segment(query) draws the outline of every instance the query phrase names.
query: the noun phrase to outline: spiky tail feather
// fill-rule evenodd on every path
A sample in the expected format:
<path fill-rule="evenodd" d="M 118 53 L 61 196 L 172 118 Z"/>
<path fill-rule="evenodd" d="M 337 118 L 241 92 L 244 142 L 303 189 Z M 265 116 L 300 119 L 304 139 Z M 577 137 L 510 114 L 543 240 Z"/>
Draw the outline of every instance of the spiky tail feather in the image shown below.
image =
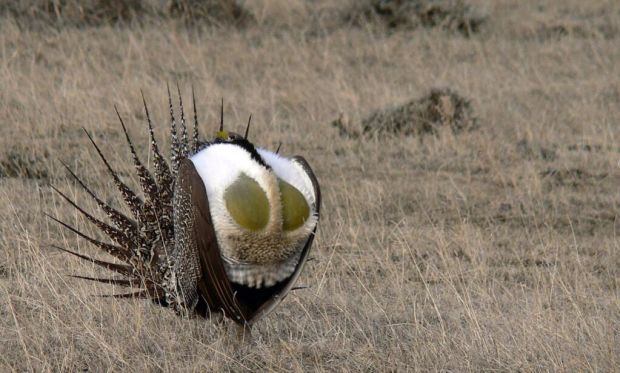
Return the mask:
<path fill-rule="evenodd" d="M 169 281 L 172 264 L 168 253 L 174 246 L 173 206 L 172 201 L 175 177 L 178 171 L 179 160 L 196 152 L 199 148 L 197 115 L 194 92 L 192 87 L 192 99 L 194 114 L 194 128 L 191 145 L 189 141 L 180 89 L 176 86 L 179 97 L 180 125 L 181 137 L 177 136 L 176 121 L 169 88 L 168 95 L 170 114 L 171 155 L 169 164 L 161 154 L 154 134 L 152 122 L 144 96 L 141 91 L 148 126 L 150 146 L 154 156 L 154 176 L 139 158 L 120 113 L 115 109 L 129 148 L 132 159 L 145 200 L 143 200 L 128 186 L 118 176 L 91 135 L 85 130 L 86 134 L 102 161 L 133 217 L 126 216 L 103 201 L 63 162 L 63 166 L 104 212 L 110 220 L 111 225 L 91 215 L 57 188 L 52 187 L 59 195 L 82 214 L 89 221 L 116 243 L 116 245 L 97 240 L 56 218 L 48 215 L 51 219 L 113 257 L 122 263 L 107 262 L 56 246 L 53 247 L 121 275 L 124 278 L 97 278 L 75 275 L 76 278 L 139 289 L 135 292 L 109 295 L 118 298 L 145 298 L 163 306 L 170 306 L 181 313 L 183 305 L 177 304 L 166 285 Z"/>

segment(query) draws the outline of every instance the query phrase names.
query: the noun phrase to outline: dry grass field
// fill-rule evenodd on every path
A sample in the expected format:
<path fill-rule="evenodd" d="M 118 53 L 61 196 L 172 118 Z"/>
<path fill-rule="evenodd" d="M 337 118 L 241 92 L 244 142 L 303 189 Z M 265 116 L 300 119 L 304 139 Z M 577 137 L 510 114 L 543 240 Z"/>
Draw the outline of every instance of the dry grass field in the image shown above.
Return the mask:
<path fill-rule="evenodd" d="M 61 21 L 37 22 L 12 10 L 0 15 L 0 371 L 549 371 L 615 371 L 620 365 L 620 163 L 620 4 L 616 1 L 469 1 L 488 16 L 477 31 L 465 34 L 452 27 L 383 27 L 378 19 L 345 16 L 348 11 L 361 13 L 354 2 L 262 0 L 246 5 L 252 21 L 241 25 L 221 18 L 219 24 L 153 16 L 144 21 L 65 24 Z M 44 217 L 47 212 L 97 235 L 94 228 L 48 187 L 53 184 L 94 212 L 97 207 L 62 168 L 60 160 L 68 163 L 105 199 L 120 206 L 120 199 L 81 128 L 91 131 L 118 170 L 135 185 L 130 159 L 112 106 L 117 105 L 145 160 L 148 156 L 146 127 L 139 90 L 144 90 L 161 140 L 168 144 L 166 83 L 178 82 L 188 101 L 191 84 L 196 89 L 203 134 L 215 132 L 220 98 L 224 97 L 227 127 L 241 131 L 250 112 L 253 116 L 252 140 L 272 149 L 282 140 L 284 155 L 302 154 L 313 167 L 321 183 L 324 199 L 320 226 L 312 256 L 298 284 L 310 287 L 291 293 L 277 309 L 254 328 L 252 341 L 239 344 L 234 324 L 184 318 L 144 301 L 93 297 L 121 290 L 73 279 L 68 274 L 92 275 L 104 272 L 49 247 L 53 244 L 96 255 L 95 249 Z M 433 88 L 448 88 L 469 100 L 478 124 L 472 130 L 453 132 L 446 126 L 433 133 L 353 135 L 371 113 L 426 96 Z M 342 115 L 343 132 L 331 124 Z"/>

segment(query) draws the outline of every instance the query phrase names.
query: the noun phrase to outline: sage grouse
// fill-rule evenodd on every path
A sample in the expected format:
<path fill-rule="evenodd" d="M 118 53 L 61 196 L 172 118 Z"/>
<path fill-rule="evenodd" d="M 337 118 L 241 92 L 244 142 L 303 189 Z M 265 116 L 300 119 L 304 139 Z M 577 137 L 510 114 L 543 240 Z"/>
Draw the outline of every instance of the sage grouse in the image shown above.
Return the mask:
<path fill-rule="evenodd" d="M 270 151 L 255 146 L 247 139 L 251 115 L 244 136 L 225 131 L 223 124 L 223 102 L 220 117 L 220 127 L 213 141 L 200 141 L 194 93 L 192 88 L 193 112 L 193 133 L 190 141 L 180 90 L 178 90 L 180 113 L 178 132 L 170 92 L 168 88 L 171 128 L 171 149 L 170 164 L 164 159 L 155 139 L 147 105 L 142 94 L 155 172 L 150 172 L 138 156 L 120 114 L 115 109 L 127 142 L 144 197 L 140 197 L 121 180 L 89 133 L 85 131 L 132 214 L 128 217 L 102 200 L 66 165 L 67 170 L 107 216 L 112 224 L 99 219 L 85 210 L 59 190 L 52 187 L 114 243 L 100 241 L 53 217 L 53 220 L 123 263 L 103 261 L 63 248 L 57 248 L 124 276 L 110 279 L 79 276 L 74 277 L 139 289 L 128 293 L 111 295 L 120 298 L 146 298 L 161 306 L 173 308 L 179 314 L 197 314 L 206 317 L 215 313 L 222 313 L 239 324 L 249 326 L 275 308 L 293 287 L 308 257 L 318 222 L 320 203 L 319 185 L 308 163 L 301 157 L 286 158 Z"/>

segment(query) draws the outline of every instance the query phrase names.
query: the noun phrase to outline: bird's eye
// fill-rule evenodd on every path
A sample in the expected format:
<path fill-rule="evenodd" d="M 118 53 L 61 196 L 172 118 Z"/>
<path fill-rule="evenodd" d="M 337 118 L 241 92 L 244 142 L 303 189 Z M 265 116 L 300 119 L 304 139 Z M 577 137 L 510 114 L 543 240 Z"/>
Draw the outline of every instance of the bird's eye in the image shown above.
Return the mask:
<path fill-rule="evenodd" d="M 246 229 L 255 231 L 263 229 L 267 224 L 269 220 L 269 203 L 265 192 L 255 180 L 242 173 L 226 190 L 224 194 L 224 198 L 227 210 L 236 222 L 242 227 Z"/>
<path fill-rule="evenodd" d="M 300 191 L 290 184 L 280 179 L 278 179 L 282 205 L 283 227 L 284 231 L 289 231 L 294 230 L 303 225 L 310 215 L 310 209 L 306 200 Z"/>

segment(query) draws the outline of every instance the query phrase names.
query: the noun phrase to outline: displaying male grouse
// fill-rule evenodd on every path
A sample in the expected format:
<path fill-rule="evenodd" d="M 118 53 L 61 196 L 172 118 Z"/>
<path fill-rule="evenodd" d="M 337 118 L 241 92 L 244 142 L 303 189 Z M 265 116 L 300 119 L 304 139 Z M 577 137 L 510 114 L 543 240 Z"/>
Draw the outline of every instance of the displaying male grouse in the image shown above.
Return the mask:
<path fill-rule="evenodd" d="M 180 117 L 178 134 L 171 96 L 168 89 L 171 125 L 171 148 L 170 165 L 162 156 L 154 136 L 152 122 L 143 96 L 154 166 L 153 175 L 139 159 L 120 114 L 116 111 L 126 138 L 144 196 L 143 200 L 123 182 L 111 166 L 89 133 L 85 131 L 130 210 L 132 217 L 126 216 L 103 201 L 66 165 L 67 170 L 94 200 L 107 216 L 111 223 L 104 222 L 86 211 L 60 191 L 53 187 L 58 193 L 110 238 L 115 243 L 107 243 L 88 236 L 56 218 L 51 218 L 115 258 L 121 263 L 98 260 L 64 248 L 57 248 L 124 276 L 110 279 L 79 276 L 75 277 L 139 289 L 130 293 L 112 295 L 121 298 L 145 298 L 183 314 L 195 313 L 207 317 L 213 313 L 220 313 L 243 325 L 250 325 L 274 309 L 293 287 L 308 257 L 318 222 L 320 203 L 319 185 L 308 163 L 301 157 L 286 158 L 254 145 L 247 140 L 250 119 L 244 137 L 224 130 L 222 105 L 219 131 L 212 141 L 199 141 L 197 114 L 193 89 L 194 128 L 190 141 L 180 91 L 179 95 Z"/>

